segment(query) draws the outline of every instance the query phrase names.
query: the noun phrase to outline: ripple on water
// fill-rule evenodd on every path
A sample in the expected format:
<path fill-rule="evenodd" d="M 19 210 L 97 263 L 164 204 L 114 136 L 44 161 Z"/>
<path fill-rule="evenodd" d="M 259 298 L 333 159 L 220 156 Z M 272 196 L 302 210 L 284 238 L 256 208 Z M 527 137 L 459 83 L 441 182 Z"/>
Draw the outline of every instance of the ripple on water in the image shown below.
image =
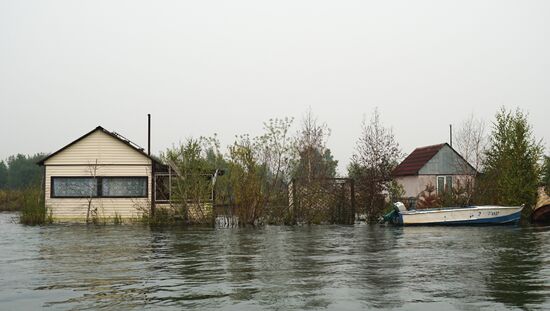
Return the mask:
<path fill-rule="evenodd" d="M 0 214 L 0 309 L 168 309 L 215 309 L 238 310 L 276 309 L 331 309 L 338 310 L 377 309 L 400 309 L 407 310 L 520 309 L 541 310 L 550 309 L 550 227 L 463 227 L 459 228 L 429 227 L 402 228 L 360 225 L 355 226 L 271 227 L 260 229 L 222 229 L 214 230 L 173 228 L 153 229 L 143 226 L 113 226 L 57 225 L 41 227 L 25 227 L 12 222 L 13 214 Z"/>

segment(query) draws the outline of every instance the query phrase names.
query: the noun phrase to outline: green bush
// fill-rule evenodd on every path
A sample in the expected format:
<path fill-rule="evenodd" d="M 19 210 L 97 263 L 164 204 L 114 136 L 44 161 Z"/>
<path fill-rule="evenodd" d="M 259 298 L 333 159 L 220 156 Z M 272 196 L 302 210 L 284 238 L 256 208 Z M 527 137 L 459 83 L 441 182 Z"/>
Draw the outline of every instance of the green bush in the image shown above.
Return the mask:
<path fill-rule="evenodd" d="M 51 214 L 47 214 L 44 202 L 44 197 L 42 191 L 38 188 L 29 188 L 29 189 L 22 191 L 23 196 L 22 205 L 20 216 L 20 223 L 28 225 L 40 225 L 52 222 Z"/>

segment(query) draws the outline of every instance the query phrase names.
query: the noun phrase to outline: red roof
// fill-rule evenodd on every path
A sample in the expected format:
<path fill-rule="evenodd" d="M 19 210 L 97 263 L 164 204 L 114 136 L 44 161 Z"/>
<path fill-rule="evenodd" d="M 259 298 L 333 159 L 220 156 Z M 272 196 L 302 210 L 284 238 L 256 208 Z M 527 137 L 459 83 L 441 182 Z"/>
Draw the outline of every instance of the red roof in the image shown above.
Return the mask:
<path fill-rule="evenodd" d="M 417 175 L 420 169 L 438 153 L 446 144 L 439 144 L 435 145 L 417 148 L 410 154 L 396 167 L 392 173 L 393 176 L 400 176 Z"/>

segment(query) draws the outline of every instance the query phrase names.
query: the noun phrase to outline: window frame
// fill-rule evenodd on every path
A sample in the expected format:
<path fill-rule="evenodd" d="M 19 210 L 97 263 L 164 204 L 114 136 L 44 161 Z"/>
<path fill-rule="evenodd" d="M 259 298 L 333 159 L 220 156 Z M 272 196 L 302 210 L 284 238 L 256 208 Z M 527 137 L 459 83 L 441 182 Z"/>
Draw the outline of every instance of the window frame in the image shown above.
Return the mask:
<path fill-rule="evenodd" d="M 149 197 L 148 192 L 149 189 L 148 176 L 101 176 L 98 185 L 98 189 L 100 193 L 100 198 L 147 198 Z M 103 180 L 106 179 L 116 179 L 114 178 L 133 179 L 145 179 L 145 195 L 141 196 L 109 196 L 103 195 Z"/>
<path fill-rule="evenodd" d="M 50 198 L 55 199 L 90 199 L 88 198 L 97 199 L 105 198 L 112 199 L 126 199 L 149 198 L 149 176 L 95 176 L 97 177 L 89 176 L 50 176 Z M 145 179 L 145 196 L 104 196 L 102 189 L 103 180 L 108 178 L 116 178 Z M 81 178 L 95 179 L 97 184 L 96 185 L 96 194 L 92 196 L 59 196 L 55 194 L 54 183 L 55 178 L 74 179 Z"/>
<path fill-rule="evenodd" d="M 448 184 L 448 180 L 450 177 L 451 183 L 450 181 L 450 186 L 453 187 L 453 175 L 436 175 L 436 192 L 438 195 L 445 192 L 447 190 Z M 442 178 L 443 178 L 443 190 L 442 193 L 439 189 L 439 179 Z"/>

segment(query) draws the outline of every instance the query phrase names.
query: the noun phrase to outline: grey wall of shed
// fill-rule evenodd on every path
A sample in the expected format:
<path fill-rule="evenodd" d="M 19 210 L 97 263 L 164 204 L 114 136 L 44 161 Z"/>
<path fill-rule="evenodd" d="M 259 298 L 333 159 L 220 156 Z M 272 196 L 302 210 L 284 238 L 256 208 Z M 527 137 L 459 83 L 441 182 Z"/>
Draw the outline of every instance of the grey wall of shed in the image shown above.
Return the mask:
<path fill-rule="evenodd" d="M 442 147 L 442 148 L 425 166 L 420 169 L 419 175 L 465 175 L 474 174 L 475 172 L 454 150 L 447 145 Z"/>

